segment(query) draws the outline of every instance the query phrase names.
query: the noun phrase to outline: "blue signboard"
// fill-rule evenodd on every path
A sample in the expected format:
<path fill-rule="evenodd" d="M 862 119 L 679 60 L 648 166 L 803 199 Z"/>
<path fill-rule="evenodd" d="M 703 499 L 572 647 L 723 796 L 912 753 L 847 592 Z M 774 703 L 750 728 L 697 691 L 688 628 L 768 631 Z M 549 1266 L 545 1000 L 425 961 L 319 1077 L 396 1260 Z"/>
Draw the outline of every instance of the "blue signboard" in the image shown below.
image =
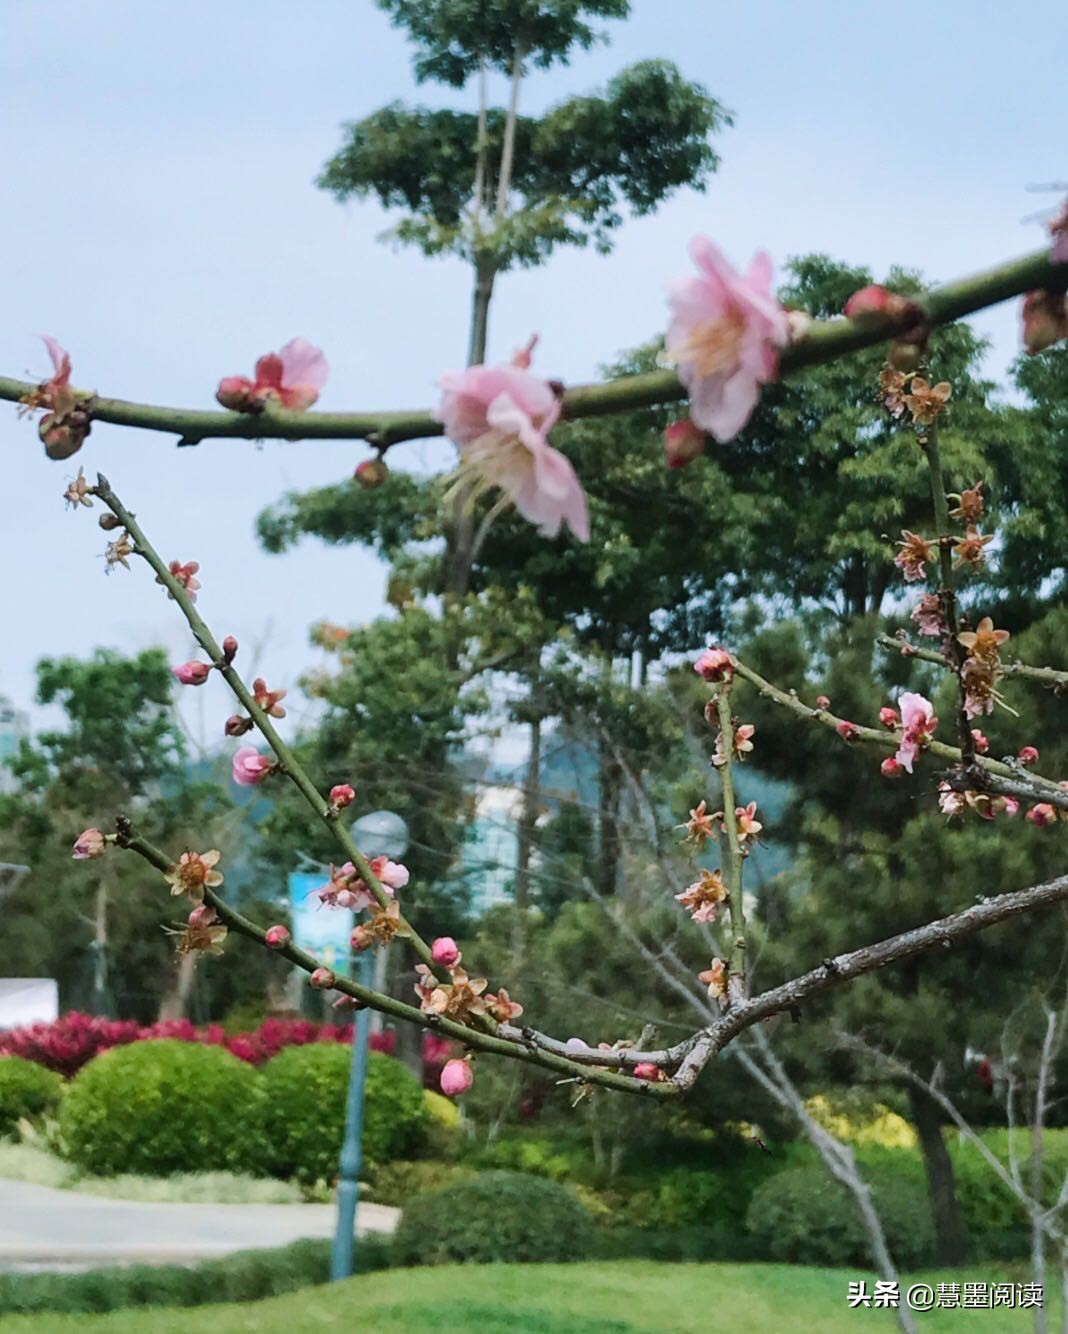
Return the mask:
<path fill-rule="evenodd" d="M 350 956 L 349 940 L 354 924 L 354 912 L 350 909 L 323 907 L 313 891 L 323 886 L 329 877 L 326 872 L 291 872 L 288 877 L 289 892 L 291 903 L 292 933 L 295 944 L 313 954 L 326 966 L 340 973 L 348 971 Z"/>

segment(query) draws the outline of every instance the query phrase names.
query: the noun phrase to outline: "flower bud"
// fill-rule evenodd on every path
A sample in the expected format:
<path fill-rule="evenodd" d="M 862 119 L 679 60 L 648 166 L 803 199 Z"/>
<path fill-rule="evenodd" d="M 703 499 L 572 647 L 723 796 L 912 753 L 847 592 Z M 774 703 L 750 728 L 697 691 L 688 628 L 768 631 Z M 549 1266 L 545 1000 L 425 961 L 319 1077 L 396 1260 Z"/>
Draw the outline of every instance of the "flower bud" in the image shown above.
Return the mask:
<path fill-rule="evenodd" d="M 265 942 L 269 948 L 281 949 L 288 944 L 291 938 L 291 933 L 284 925 L 276 924 L 268 928 L 265 934 Z"/>
<path fill-rule="evenodd" d="M 893 368 L 905 374 L 910 374 L 918 370 L 923 361 L 924 347 L 902 340 L 897 340 L 891 345 L 888 355 L 888 361 Z"/>
<path fill-rule="evenodd" d="M 262 402 L 256 397 L 252 383 L 246 377 L 230 376 L 220 380 L 216 393 L 216 399 L 223 407 L 236 412 L 249 412 L 257 410 L 262 407 Z"/>
<path fill-rule="evenodd" d="M 352 786 L 347 784 L 338 784 L 331 788 L 329 798 L 331 806 L 338 810 L 348 806 L 355 798 L 356 793 Z"/>
<path fill-rule="evenodd" d="M 72 857 L 77 860 L 91 859 L 103 855 L 107 845 L 107 840 L 100 830 L 92 827 L 82 832 L 74 842 Z"/>
<path fill-rule="evenodd" d="M 224 661 L 228 664 L 232 663 L 237 654 L 239 646 L 237 639 L 232 635 L 228 635 L 223 641 L 222 648 Z"/>
<path fill-rule="evenodd" d="M 662 1073 L 659 1067 L 655 1063 L 649 1062 L 642 1062 L 635 1065 L 633 1072 L 635 1078 L 652 1082 L 659 1082 L 662 1077 Z"/>
<path fill-rule="evenodd" d="M 889 730 L 894 730 L 899 721 L 899 716 L 897 712 L 893 707 L 885 706 L 879 710 L 879 720 L 881 724 Z"/>
<path fill-rule="evenodd" d="M 452 967 L 460 959 L 460 951 L 454 939 L 450 937 L 438 937 L 432 943 L 431 950 L 432 958 L 434 962 L 445 967 Z"/>
<path fill-rule="evenodd" d="M 706 434 L 688 417 L 671 422 L 664 431 L 663 442 L 665 460 L 669 469 L 678 469 L 685 468 L 704 452 L 706 443 Z"/>
<path fill-rule="evenodd" d="M 336 977 L 333 971 L 325 967 L 318 967 L 312 973 L 310 977 L 310 983 L 313 988 L 323 990 L 332 989 L 335 985 L 336 981 Z"/>
<path fill-rule="evenodd" d="M 198 686 L 204 684 L 210 675 L 211 665 L 195 661 L 191 661 L 172 668 L 172 672 L 181 684 L 186 685 Z"/>
<path fill-rule="evenodd" d="M 1026 765 L 1033 764 L 1037 762 L 1039 758 L 1039 753 L 1036 747 L 1032 745 L 1026 745 L 1021 747 L 1018 753 L 1018 757 L 1021 762 Z"/>
<path fill-rule="evenodd" d="M 374 938 L 366 925 L 358 924 L 353 930 L 350 936 L 350 948 L 357 953 L 361 953 L 367 950 L 374 942 Z"/>
<path fill-rule="evenodd" d="M 1025 819 L 1038 827 L 1045 827 L 1055 822 L 1058 816 L 1055 809 L 1050 803 L 1038 803 L 1027 812 Z"/>
<path fill-rule="evenodd" d="M 979 754 L 986 754 L 989 749 L 989 739 L 977 728 L 972 728 L 971 733 L 975 750 Z"/>
<path fill-rule="evenodd" d="M 850 721 L 844 720 L 840 720 L 836 725 L 835 729 L 838 735 L 845 741 L 852 741 L 856 739 L 858 735 L 858 730 L 855 724 Z"/>
<path fill-rule="evenodd" d="M 106 531 L 111 531 L 121 526 L 121 522 L 113 513 L 102 513 L 98 519 L 98 524 L 100 528 Z"/>
<path fill-rule="evenodd" d="M 357 466 L 354 472 L 354 480 L 364 489 L 370 490 L 378 488 L 385 483 L 389 475 L 389 470 L 385 462 L 380 458 L 362 460 Z"/>
<path fill-rule="evenodd" d="M 217 919 L 216 909 L 212 905 L 202 902 L 192 909 L 188 918 L 188 925 L 194 929 L 212 925 Z"/>
<path fill-rule="evenodd" d="M 694 663 L 694 671 L 706 681 L 712 683 L 731 680 L 734 673 L 734 664 L 730 654 L 726 650 L 716 647 L 709 647 L 702 652 Z"/>
<path fill-rule="evenodd" d="M 54 460 L 64 460 L 70 457 L 80 449 L 89 431 L 88 425 L 80 427 L 71 420 L 73 414 L 69 414 L 60 422 L 54 413 L 48 413 L 41 420 L 38 427 L 39 436 L 45 447 L 46 456 Z"/>
<path fill-rule="evenodd" d="M 880 772 L 885 778 L 892 779 L 901 777 L 905 769 L 895 757 L 889 756 L 880 764 Z"/>
<path fill-rule="evenodd" d="M 447 1096 L 454 1097 L 466 1093 L 471 1087 L 473 1083 L 473 1071 L 469 1061 L 461 1059 L 452 1059 L 447 1062 L 441 1071 L 440 1082 L 441 1091 Z"/>
<path fill-rule="evenodd" d="M 830 699 L 825 695 L 821 695 L 816 698 L 815 704 L 817 708 L 825 711 L 830 709 L 831 703 Z"/>
<path fill-rule="evenodd" d="M 240 736 L 253 728 L 253 721 L 249 718 L 243 716 L 238 713 L 229 717 L 226 721 L 224 728 L 225 734 L 229 736 Z"/>

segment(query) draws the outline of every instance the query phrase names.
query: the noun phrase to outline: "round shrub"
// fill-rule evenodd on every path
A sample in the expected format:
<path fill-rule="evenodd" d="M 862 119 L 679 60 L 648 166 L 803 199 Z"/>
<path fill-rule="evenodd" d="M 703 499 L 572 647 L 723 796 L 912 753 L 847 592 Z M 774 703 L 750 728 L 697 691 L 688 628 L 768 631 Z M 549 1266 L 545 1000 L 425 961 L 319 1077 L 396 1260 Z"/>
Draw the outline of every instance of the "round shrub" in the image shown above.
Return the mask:
<path fill-rule="evenodd" d="M 587 1259 L 593 1248 L 593 1228 L 587 1212 L 568 1186 L 521 1173 L 494 1170 L 411 1200 L 403 1211 L 394 1239 L 396 1257 L 401 1264 L 491 1263 L 496 1262 L 558 1262 Z"/>
<path fill-rule="evenodd" d="M 819 1164 L 784 1170 L 766 1181 L 754 1192 L 745 1221 L 756 1254 L 760 1258 L 799 1264 L 841 1267 L 871 1265 L 868 1241 L 852 1197 Z M 909 1176 L 882 1172 L 867 1174 L 873 1202 L 881 1220 L 891 1254 L 902 1268 L 913 1268 L 931 1261 L 933 1238 L 927 1194 L 921 1182 Z"/>
<path fill-rule="evenodd" d="M 62 1080 L 56 1073 L 34 1062 L 12 1055 L 0 1055 L 0 1138 L 17 1136 L 19 1121 L 23 1119 L 32 1122 L 55 1113 L 60 1104 L 62 1096 Z"/>
<path fill-rule="evenodd" d="M 351 1061 L 350 1046 L 327 1042 L 285 1049 L 267 1063 L 262 1071 L 267 1101 L 265 1129 L 269 1147 L 269 1168 L 277 1175 L 309 1182 L 336 1178 L 345 1124 L 345 1108 Z M 424 1126 L 425 1109 L 421 1085 L 398 1060 L 380 1053 L 370 1052 L 367 1072 L 362 1143 L 363 1160 L 368 1163 L 384 1162 L 409 1154 L 419 1146 Z"/>
<path fill-rule="evenodd" d="M 60 1130 L 66 1156 L 86 1173 L 104 1175 L 131 1173 L 161 1176 L 204 1169 L 250 1172 L 262 1171 L 265 1148 L 262 1129 L 264 1100 L 261 1078 L 256 1070 L 219 1047 L 167 1039 L 144 1041 L 113 1049 L 94 1058 L 72 1082 L 61 1111 Z"/>

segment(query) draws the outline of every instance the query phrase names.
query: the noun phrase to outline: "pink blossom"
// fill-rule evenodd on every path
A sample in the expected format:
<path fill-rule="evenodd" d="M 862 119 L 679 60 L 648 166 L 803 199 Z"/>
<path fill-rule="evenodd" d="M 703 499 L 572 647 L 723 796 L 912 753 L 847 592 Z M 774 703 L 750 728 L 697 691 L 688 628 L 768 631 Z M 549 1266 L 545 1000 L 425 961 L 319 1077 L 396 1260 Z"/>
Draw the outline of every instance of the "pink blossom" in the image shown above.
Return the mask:
<path fill-rule="evenodd" d="M 941 601 L 937 594 L 930 593 L 922 596 L 911 612 L 911 619 L 917 626 L 920 633 L 927 636 L 938 637 L 942 636 L 945 630 Z"/>
<path fill-rule="evenodd" d="M 450 937 L 438 937 L 432 943 L 431 952 L 434 962 L 445 967 L 451 967 L 457 963 L 461 956 L 460 951 L 454 939 Z"/>
<path fill-rule="evenodd" d="M 83 831 L 74 842 L 72 857 L 77 860 L 91 859 L 101 856 L 106 849 L 107 841 L 101 831 L 95 828 L 90 828 Z"/>
<path fill-rule="evenodd" d="M 49 408 L 57 417 L 61 417 L 74 406 L 75 400 L 69 384 L 72 369 L 70 355 L 55 338 L 49 335 L 39 335 L 46 346 L 53 368 L 53 376 L 40 386 L 40 405 Z"/>
<path fill-rule="evenodd" d="M 672 470 L 685 468 L 704 452 L 706 443 L 706 434 L 688 418 L 683 418 L 670 423 L 664 431 L 663 442 L 666 464 Z"/>
<path fill-rule="evenodd" d="M 232 777 L 234 782 L 240 785 L 256 785 L 263 781 L 274 769 L 274 763 L 269 757 L 261 755 L 254 747 L 243 747 L 235 753 L 232 763 Z"/>
<path fill-rule="evenodd" d="M 1018 753 L 1018 757 L 1021 762 L 1026 765 L 1034 764 L 1039 760 L 1039 753 L 1037 748 L 1032 745 L 1026 745 L 1021 747 Z"/>
<path fill-rule="evenodd" d="M 1011 818 L 1019 812 L 1020 804 L 1017 799 L 1010 797 L 1001 797 L 999 799 L 1003 813 Z"/>
<path fill-rule="evenodd" d="M 325 967 L 318 967 L 310 974 L 310 983 L 313 988 L 325 990 L 332 989 L 336 982 L 336 976 L 331 970 Z"/>
<path fill-rule="evenodd" d="M 269 948 L 279 949 L 287 945 L 291 937 L 290 931 L 283 925 L 275 924 L 268 928 L 265 934 L 265 942 Z"/>
<path fill-rule="evenodd" d="M 633 1072 L 635 1078 L 651 1082 L 660 1082 L 663 1078 L 663 1073 L 655 1063 L 651 1062 L 641 1062 L 635 1065 Z"/>
<path fill-rule="evenodd" d="M 986 754 L 989 749 L 989 739 L 977 728 L 972 728 L 971 733 L 976 754 Z"/>
<path fill-rule="evenodd" d="M 893 730 L 898 724 L 900 719 L 897 711 L 889 706 L 883 706 L 879 711 L 879 720 L 881 724 L 889 730 Z"/>
<path fill-rule="evenodd" d="M 388 892 L 404 888 L 409 882 L 410 874 L 407 868 L 402 864 L 394 862 L 383 856 L 371 858 L 369 865 L 373 873 Z"/>
<path fill-rule="evenodd" d="M 901 718 L 904 732 L 895 758 L 908 773 L 912 774 L 914 761 L 926 740 L 933 734 L 938 721 L 933 712 L 933 706 L 926 698 L 916 693 L 906 692 L 899 699 Z"/>
<path fill-rule="evenodd" d="M 201 586 L 201 582 L 196 577 L 199 570 L 199 562 L 191 561 L 184 564 L 176 560 L 169 563 L 169 572 L 179 585 L 184 588 L 191 602 L 196 602 L 196 592 Z M 162 583 L 163 579 L 157 578 L 157 583 Z"/>
<path fill-rule="evenodd" d="M 830 699 L 825 695 L 817 696 L 815 703 L 816 708 L 825 711 L 830 709 L 831 703 Z"/>
<path fill-rule="evenodd" d="M 765 252 L 757 253 L 744 277 L 738 273 L 707 237 L 696 236 L 689 249 L 700 274 L 674 283 L 670 295 L 671 319 L 666 338 L 666 356 L 677 366 L 680 379 L 689 390 L 692 421 L 722 443 L 731 440 L 745 425 L 758 403 L 760 386 L 777 378 L 778 350 L 789 341 L 788 318 L 772 292 L 773 263 Z"/>
<path fill-rule="evenodd" d="M 331 806 L 338 810 L 342 809 L 352 803 L 355 798 L 355 790 L 349 784 L 337 784 L 330 789 L 329 799 Z"/>
<path fill-rule="evenodd" d="M 471 1087 L 473 1083 L 473 1071 L 469 1062 L 462 1059 L 454 1059 L 447 1061 L 441 1072 L 440 1081 L 440 1089 L 446 1096 L 453 1097 L 466 1093 Z"/>
<path fill-rule="evenodd" d="M 890 779 L 899 778 L 903 772 L 903 767 L 899 761 L 894 757 L 888 757 L 880 764 L 880 772 L 886 778 Z"/>
<path fill-rule="evenodd" d="M 1054 807 L 1048 803 L 1038 803 L 1026 813 L 1026 820 L 1041 828 L 1049 825 L 1055 822 L 1057 818 L 1057 813 Z"/>
<path fill-rule="evenodd" d="M 365 952 L 374 942 L 374 937 L 366 925 L 358 924 L 352 931 L 350 937 L 350 948 L 357 953 Z"/>
<path fill-rule="evenodd" d="M 438 383 L 444 394 L 434 415 L 445 426 L 445 434 L 460 448 L 461 468 L 476 477 L 478 489 L 497 487 L 509 497 L 522 517 L 537 525 L 544 536 L 555 537 L 565 521 L 581 542 L 589 540 L 589 520 L 585 494 L 569 460 L 547 442 L 548 433 L 560 416 L 560 401 L 552 386 L 519 365 L 497 367 L 477 365 L 441 376 Z"/>
<path fill-rule="evenodd" d="M 209 926 L 217 921 L 217 912 L 213 905 L 202 902 L 194 907 L 188 915 L 188 925 L 195 929 Z"/>
<path fill-rule="evenodd" d="M 181 684 L 196 686 L 204 684 L 210 676 L 211 665 L 196 661 L 189 661 L 171 669 L 173 674 Z"/>
<path fill-rule="evenodd" d="M 279 353 L 266 354 L 257 361 L 253 380 L 236 376 L 226 377 L 220 381 L 216 394 L 218 401 L 225 407 L 238 412 L 259 412 L 272 400 L 291 411 L 305 411 L 316 402 L 328 376 L 329 367 L 322 350 L 301 338 L 295 338 L 285 345 Z"/>
<path fill-rule="evenodd" d="M 693 665 L 695 672 L 708 682 L 717 682 L 730 680 L 734 672 L 734 664 L 730 654 L 726 650 L 716 647 L 710 647 L 703 650 Z"/>
<path fill-rule="evenodd" d="M 952 789 L 947 782 L 939 783 L 939 809 L 945 815 L 951 818 L 962 814 L 967 803 L 963 794 Z"/>

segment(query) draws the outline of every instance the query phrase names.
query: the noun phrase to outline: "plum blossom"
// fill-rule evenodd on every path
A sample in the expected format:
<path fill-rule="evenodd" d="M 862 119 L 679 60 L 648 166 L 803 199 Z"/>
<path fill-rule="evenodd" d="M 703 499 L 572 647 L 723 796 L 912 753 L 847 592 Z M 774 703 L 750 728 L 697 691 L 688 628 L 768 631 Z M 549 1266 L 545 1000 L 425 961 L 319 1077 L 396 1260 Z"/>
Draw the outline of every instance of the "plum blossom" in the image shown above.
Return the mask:
<path fill-rule="evenodd" d="M 196 577 L 200 567 L 199 562 L 193 561 L 183 563 L 175 560 L 169 563 L 169 572 L 178 584 L 184 588 L 191 602 L 196 602 L 196 591 L 201 587 L 201 583 Z M 156 582 L 161 584 L 165 581 L 157 576 Z"/>
<path fill-rule="evenodd" d="M 885 706 L 879 709 L 879 720 L 881 724 L 889 730 L 894 730 L 900 722 L 900 718 L 896 709 L 888 706 Z"/>
<path fill-rule="evenodd" d="M 500 988 L 496 995 L 487 992 L 484 998 L 487 1009 L 491 1016 L 500 1023 L 508 1023 L 522 1015 L 524 1008 L 520 1003 L 512 1001 L 506 989 Z"/>
<path fill-rule="evenodd" d="M 49 457 L 59 460 L 68 458 L 80 448 L 91 429 L 92 396 L 78 400 L 70 386 L 71 363 L 69 354 L 52 336 L 41 335 L 52 362 L 53 374 L 49 379 L 40 383 L 20 400 L 20 413 L 31 412 L 42 408 L 46 410 L 38 426 L 39 435 Z"/>
<path fill-rule="evenodd" d="M 634 1077 L 641 1080 L 652 1082 L 661 1082 L 665 1080 L 666 1076 L 659 1066 L 652 1062 L 639 1062 L 634 1066 L 633 1073 Z"/>
<path fill-rule="evenodd" d="M 434 962 L 445 967 L 451 967 L 460 961 L 461 953 L 453 937 L 438 937 L 431 944 L 431 955 Z"/>
<path fill-rule="evenodd" d="M 735 807 L 736 826 L 739 839 L 742 843 L 749 839 L 754 839 L 763 830 L 763 823 L 756 819 L 757 809 L 757 801 L 753 801 L 744 806 Z"/>
<path fill-rule="evenodd" d="M 275 764 L 269 757 L 261 755 L 254 747 L 243 747 L 235 753 L 232 763 L 232 780 L 239 785 L 249 786 L 261 783 L 275 769 Z"/>
<path fill-rule="evenodd" d="M 443 1094 L 450 1097 L 460 1096 L 468 1091 L 472 1087 L 474 1075 L 470 1062 L 463 1059 L 455 1058 L 446 1062 L 440 1076 L 440 1087 Z"/>
<path fill-rule="evenodd" d="M 1021 308 L 1022 326 L 1022 338 L 1026 351 L 1030 354 L 1038 353 L 1068 337 L 1068 298 L 1065 294 L 1036 289 L 1025 294 Z"/>
<path fill-rule="evenodd" d="M 386 891 L 391 893 L 395 890 L 403 889 L 409 883 L 410 875 L 408 870 L 403 864 L 391 861 L 386 856 L 379 856 L 371 859 L 369 864 L 372 872 Z"/>
<path fill-rule="evenodd" d="M 208 679 L 212 670 L 210 664 L 194 661 L 190 661 L 171 668 L 172 673 L 181 684 L 196 686 L 204 684 Z"/>
<path fill-rule="evenodd" d="M 286 710 L 280 706 L 280 701 L 287 695 L 285 690 L 272 691 L 268 689 L 263 678 L 256 678 L 253 683 L 253 693 L 256 704 L 269 716 L 283 719 L 286 715 Z"/>
<path fill-rule="evenodd" d="M 689 418 L 681 418 L 669 424 L 665 429 L 663 437 L 665 460 L 669 469 L 675 470 L 684 468 L 704 453 L 706 442 L 706 433 L 702 430 Z"/>
<path fill-rule="evenodd" d="M 815 705 L 818 710 L 824 711 L 829 710 L 831 706 L 831 702 L 829 697 L 825 695 L 816 696 Z"/>
<path fill-rule="evenodd" d="M 985 505 L 982 489 L 984 483 L 980 480 L 975 483 L 973 487 L 964 490 L 956 496 L 958 503 L 950 512 L 951 517 L 963 519 L 967 523 L 977 523 L 984 513 Z"/>
<path fill-rule="evenodd" d="M 974 748 L 977 754 L 986 754 L 989 750 L 989 741 L 979 728 L 971 728 L 971 734 Z"/>
<path fill-rule="evenodd" d="M 728 651 L 717 647 L 710 647 L 703 650 L 693 665 L 694 671 L 706 681 L 712 683 L 732 680 L 734 672 L 734 662 Z"/>
<path fill-rule="evenodd" d="M 283 924 L 275 924 L 268 928 L 264 936 L 265 943 L 269 948 L 278 949 L 282 948 L 290 942 L 291 932 Z"/>
<path fill-rule="evenodd" d="M 739 274 L 709 239 L 699 235 L 690 242 L 690 254 L 700 273 L 673 284 L 669 298 L 671 318 L 666 337 L 666 358 L 677 367 L 680 380 L 689 389 L 692 421 L 722 443 L 732 440 L 747 423 L 758 402 L 761 385 L 777 379 L 779 349 L 786 345 L 790 336 L 788 319 L 772 290 L 773 269 L 770 257 L 764 252 L 757 253 L 744 276 Z"/>
<path fill-rule="evenodd" d="M 1018 758 L 1022 764 L 1029 765 L 1037 763 L 1039 756 L 1039 752 L 1037 748 L 1032 745 L 1026 745 L 1021 747 L 1018 753 Z"/>
<path fill-rule="evenodd" d="M 905 393 L 907 385 L 906 375 L 891 366 L 887 366 L 881 371 L 879 379 L 880 395 L 884 406 L 891 415 L 896 418 L 902 416 L 905 410 Z"/>
<path fill-rule="evenodd" d="M 710 814 L 707 810 L 707 802 L 703 799 L 697 806 L 689 811 L 690 819 L 684 824 L 676 827 L 686 829 L 688 840 L 699 848 L 703 847 L 708 838 L 712 837 L 716 830 L 717 822 L 722 819 L 722 811 L 717 811 Z"/>
<path fill-rule="evenodd" d="M 899 778 L 904 771 L 903 766 L 896 758 L 891 756 L 883 760 L 880 766 L 880 772 L 886 778 L 892 779 Z"/>
<path fill-rule="evenodd" d="M 186 893 L 198 905 L 204 898 L 206 888 L 214 888 L 223 883 L 224 876 L 214 869 L 221 857 L 220 851 L 212 850 L 202 854 L 188 851 L 182 854 L 178 862 L 169 868 L 164 877 L 171 885 L 171 894 L 176 895 Z"/>
<path fill-rule="evenodd" d="M 1000 667 L 999 651 L 1001 646 L 1010 636 L 1008 631 L 995 629 L 991 617 L 983 617 L 973 631 L 961 631 L 957 637 L 959 643 L 969 650 L 969 655 L 962 664 L 961 677 L 965 691 L 964 707 L 967 718 L 973 718 L 994 711 L 994 687 Z"/>
<path fill-rule="evenodd" d="M 328 362 L 320 349 L 302 338 L 295 338 L 282 347 L 279 353 L 266 354 L 257 361 L 253 380 L 237 376 L 224 377 L 219 384 L 215 397 L 223 406 L 237 412 L 260 412 L 272 400 L 289 411 L 305 411 L 316 402 L 329 374 Z"/>
<path fill-rule="evenodd" d="M 754 749 L 752 738 L 755 734 L 755 725 L 743 724 L 734 728 L 733 735 L 733 752 L 731 758 L 740 761 L 744 760 L 747 754 Z M 727 763 L 728 758 L 724 749 L 723 733 L 719 732 L 716 739 L 715 748 L 712 760 L 713 765 L 719 767 Z"/>
<path fill-rule="evenodd" d="M 329 794 L 329 802 L 332 809 L 336 811 L 345 808 L 355 800 L 356 792 L 350 784 L 337 784 L 332 787 Z"/>
<path fill-rule="evenodd" d="M 913 771 L 913 764 L 921 748 L 934 732 L 939 720 L 934 716 L 932 703 L 920 694 L 906 691 L 899 699 L 902 726 L 904 730 L 895 759 L 911 775 Z"/>
<path fill-rule="evenodd" d="M 708 995 L 710 999 L 723 999 L 727 994 L 728 972 L 726 962 L 715 956 L 711 961 L 710 968 L 698 974 L 698 980 L 707 986 Z"/>
<path fill-rule="evenodd" d="M 923 595 L 912 610 L 910 618 L 916 625 L 921 634 L 933 637 L 941 637 L 945 631 L 941 600 L 937 594 L 929 593 Z"/>
<path fill-rule="evenodd" d="M 918 425 L 931 425 L 944 410 L 952 392 L 952 387 L 947 381 L 931 386 L 921 376 L 914 376 L 911 382 L 909 393 L 902 396 L 913 420 Z"/>
<path fill-rule="evenodd" d="M 106 566 L 106 573 L 110 573 L 116 565 L 121 565 L 128 570 L 130 569 L 128 557 L 136 552 L 134 544 L 128 532 L 124 531 L 118 538 L 107 544 L 104 555 Z"/>
<path fill-rule="evenodd" d="M 470 1015 L 484 1015 L 486 1011 L 486 1001 L 483 995 L 488 985 L 487 979 L 483 977 L 471 979 L 463 969 L 457 968 L 453 971 L 450 983 L 437 982 L 426 965 L 416 968 L 421 978 L 415 988 L 421 999 L 421 1008 L 424 1012 L 437 1014 L 463 1023 Z"/>
<path fill-rule="evenodd" d="M 476 495 L 495 486 L 505 493 L 525 519 L 537 525 L 544 537 L 555 537 L 565 521 L 579 541 L 589 540 L 589 518 L 585 494 L 569 460 L 548 443 L 547 435 L 560 416 L 560 400 L 552 385 L 516 364 L 504 366 L 473 365 L 462 371 L 445 373 L 437 383 L 444 393 L 434 415 L 459 450 L 461 473 L 474 478 Z"/>
<path fill-rule="evenodd" d="M 983 548 L 993 540 L 994 535 L 981 536 L 974 525 L 970 524 L 966 527 L 965 537 L 957 541 L 954 546 L 954 552 L 957 557 L 957 566 L 969 565 L 976 569 L 985 562 L 985 554 Z"/>
<path fill-rule="evenodd" d="M 895 563 L 902 571 L 906 580 L 912 582 L 926 578 L 926 563 L 932 559 L 931 542 L 910 530 L 903 530 L 903 540 L 897 544 L 902 548 L 895 558 Z"/>
<path fill-rule="evenodd" d="M 85 477 L 84 469 L 80 468 L 76 477 L 68 486 L 63 493 L 68 506 L 75 509 L 82 507 L 92 507 L 92 500 L 89 493 L 91 489 Z"/>
<path fill-rule="evenodd" d="M 692 920 L 697 923 L 710 923 L 715 921 L 719 906 L 728 896 L 728 890 L 719 871 L 711 871 L 701 868 L 700 879 L 673 897 L 691 914 Z"/>
<path fill-rule="evenodd" d="M 336 983 L 336 976 L 333 971 L 321 965 L 312 971 L 310 978 L 310 983 L 313 988 L 321 990 L 333 989 Z"/>
<path fill-rule="evenodd" d="M 859 736 L 859 730 L 856 724 L 848 720 L 842 719 L 837 722 L 835 726 L 836 733 L 845 741 L 852 742 L 856 740 Z"/>
<path fill-rule="evenodd" d="M 176 944 L 179 954 L 202 952 L 218 954 L 227 935 L 227 928 L 218 922 L 215 908 L 208 904 L 201 903 L 191 912 L 185 929 L 177 933 L 178 937 Z"/>
<path fill-rule="evenodd" d="M 1045 827 L 1055 822 L 1057 818 L 1057 812 L 1051 804 L 1042 802 L 1035 805 L 1028 810 L 1025 817 L 1027 821 L 1040 828 Z"/>
<path fill-rule="evenodd" d="M 92 859 L 103 855 L 109 839 L 98 829 L 90 828 L 83 831 L 77 838 L 73 846 L 72 858 L 76 860 Z"/>
<path fill-rule="evenodd" d="M 965 794 L 955 791 L 947 782 L 941 782 L 939 786 L 939 808 L 942 813 L 950 818 L 961 815 L 966 807 Z"/>

